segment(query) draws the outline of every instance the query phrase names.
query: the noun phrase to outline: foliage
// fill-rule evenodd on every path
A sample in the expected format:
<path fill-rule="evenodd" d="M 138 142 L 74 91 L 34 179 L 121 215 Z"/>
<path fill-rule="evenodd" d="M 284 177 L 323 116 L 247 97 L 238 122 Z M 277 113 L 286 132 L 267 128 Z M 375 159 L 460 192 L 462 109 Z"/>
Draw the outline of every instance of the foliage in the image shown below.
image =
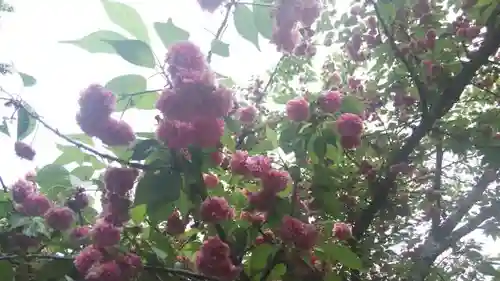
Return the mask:
<path fill-rule="evenodd" d="M 498 109 L 500 78 L 500 5 L 493 0 L 442 1 L 369 0 L 353 3 L 348 12 L 337 14 L 334 1 L 276 0 L 235 1 L 199 0 L 200 7 L 208 12 L 224 11 L 224 18 L 206 56 L 189 39 L 191 34 L 170 20 L 149 24 L 132 6 L 109 0 L 101 1 L 108 18 L 124 32 L 99 30 L 81 38 L 61 42 L 90 52 L 117 55 L 131 64 L 162 73 L 166 88 L 147 90 L 147 79 L 137 74 L 120 75 L 101 86 L 93 83 L 81 92 L 77 122 L 83 134 L 67 135 L 47 124 L 31 106 L 7 93 L 1 97 L 17 122 L 11 126 L 8 116 L 0 125 L 0 132 L 16 140 L 15 153 L 22 158 L 33 161 L 37 152 L 23 141 L 39 124 L 67 142 L 58 158 L 9 186 L 1 181 L 0 277 L 4 280 L 260 280 L 406 280 L 500 280 L 499 258 L 482 254 L 482 245 L 469 234 L 475 231 L 496 240 L 500 234 L 498 181 L 500 132 Z M 260 50 L 261 43 L 272 42 L 283 57 L 265 80 L 258 79 L 248 87 L 233 87 L 230 77 L 224 77 L 211 70 L 211 56 L 230 57 L 232 45 L 221 37 L 224 30 L 231 23 L 240 37 Z M 130 108 L 159 111 L 156 132 L 134 132 L 127 123 L 110 115 L 114 112 L 124 112 Z M 149 42 L 157 35 L 167 51 L 165 63 L 159 61 Z M 18 71 L 25 87 L 35 86 L 36 78 Z M 92 198 L 90 189 L 101 191 L 101 198 Z M 321 84 L 321 91 L 305 90 Z M 314 58 L 321 60 L 321 70 L 317 69 Z M 101 142 L 108 152 L 98 149 Z"/>

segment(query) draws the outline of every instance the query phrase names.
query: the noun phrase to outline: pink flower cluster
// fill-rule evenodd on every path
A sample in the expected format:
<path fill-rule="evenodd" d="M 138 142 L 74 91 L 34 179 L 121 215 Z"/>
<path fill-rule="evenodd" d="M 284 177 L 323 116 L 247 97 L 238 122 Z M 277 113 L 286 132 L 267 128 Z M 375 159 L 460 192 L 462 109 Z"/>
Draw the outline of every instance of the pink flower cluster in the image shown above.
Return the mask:
<path fill-rule="evenodd" d="M 121 239 L 121 227 L 123 223 L 129 220 L 129 215 L 128 210 L 131 203 L 128 197 L 129 191 L 133 188 L 135 180 L 138 176 L 138 171 L 131 168 L 108 168 L 104 176 L 105 190 L 102 216 L 89 231 L 84 228 L 75 229 L 71 234 L 74 240 L 79 240 L 88 235 L 90 236 L 92 243 L 82 250 L 74 259 L 74 264 L 77 269 L 84 277 L 86 281 L 106 281 L 133 280 L 138 272 L 142 267 L 142 262 L 139 256 L 132 253 L 122 253 L 116 248 Z"/>
<path fill-rule="evenodd" d="M 44 195 L 38 192 L 34 182 L 24 179 L 20 179 L 14 183 L 12 187 L 12 196 L 13 200 L 16 204 L 16 210 L 22 214 L 28 216 L 44 216 L 46 224 L 53 229 L 60 231 L 66 231 L 72 226 L 75 217 L 73 212 L 70 208 L 53 206 L 51 201 Z"/>
<path fill-rule="evenodd" d="M 209 237 L 201 247 L 196 256 L 196 266 L 199 272 L 208 276 L 217 278 L 224 281 L 233 280 L 237 278 L 241 270 L 232 263 L 230 256 L 230 249 L 228 245 L 222 241 L 219 237 L 215 236 L 216 237 Z"/>
<path fill-rule="evenodd" d="M 296 218 L 289 216 L 283 217 L 281 226 L 279 232 L 280 236 L 284 243 L 294 245 L 298 249 L 307 251 L 312 249 L 316 243 L 318 236 L 318 231 L 314 225 L 305 223 Z"/>
<path fill-rule="evenodd" d="M 358 115 L 351 113 L 343 113 L 336 119 L 336 128 L 341 137 L 341 143 L 344 149 L 352 149 L 358 147 L 361 142 L 361 135 L 363 131 L 363 119 Z M 304 98 L 297 98 L 288 101 L 286 105 L 286 114 L 288 119 L 295 122 L 303 122 L 309 120 L 310 116 L 310 106 L 308 101 Z M 317 100 L 318 108 L 325 113 L 335 113 L 339 111 L 342 103 L 343 96 L 339 91 L 333 90 L 321 95 Z M 349 85 L 351 88 L 360 89 L 361 85 L 361 81 L 356 79 L 349 79 Z"/>
<path fill-rule="evenodd" d="M 128 145 L 135 140 L 135 135 L 130 125 L 123 121 L 112 118 L 111 113 L 115 110 L 116 100 L 115 95 L 100 85 L 92 84 L 82 91 L 80 96 L 79 103 L 80 109 L 76 117 L 78 123 L 82 131 L 87 135 L 99 138 L 104 144 L 112 146 Z"/>
<path fill-rule="evenodd" d="M 215 85 L 215 77 L 199 47 L 187 41 L 173 44 L 168 51 L 166 60 L 167 70 L 171 78 L 173 88 L 166 88 L 156 103 L 156 108 L 161 111 L 164 117 L 157 129 L 157 138 L 171 148 L 180 149 L 195 145 L 201 147 L 216 147 L 220 142 L 220 138 L 224 132 L 224 123 L 222 118 L 227 116 L 233 105 L 233 93 L 225 87 Z"/>
<path fill-rule="evenodd" d="M 230 167 L 231 171 L 235 174 L 243 175 L 247 177 L 254 177 L 260 179 L 262 189 L 257 192 L 249 192 L 247 196 L 250 204 L 256 211 L 265 212 L 269 211 L 273 207 L 273 203 L 277 198 L 277 193 L 285 190 L 290 180 L 288 172 L 271 168 L 271 160 L 267 156 L 259 155 L 250 157 L 246 151 L 236 151 L 232 156 Z"/>
<path fill-rule="evenodd" d="M 334 90 L 325 93 L 321 95 L 318 99 L 318 105 L 320 109 L 324 112 L 329 113 L 335 113 L 339 111 L 341 107 L 342 101 L 342 96 L 341 92 Z"/>
<path fill-rule="evenodd" d="M 294 51 L 299 45 L 301 39 L 301 35 L 298 24 L 300 23 L 302 27 L 310 27 L 320 15 L 321 7 L 321 2 L 317 0 L 277 0 L 277 6 L 274 12 L 274 26 L 272 38 L 272 42 L 277 46 L 278 51 L 282 51 L 288 53 L 293 53 Z"/>
<path fill-rule="evenodd" d="M 351 113 L 343 113 L 337 118 L 336 122 L 337 130 L 341 137 L 341 144 L 343 148 L 348 149 L 352 149 L 358 147 L 361 143 L 361 137 L 364 127 L 363 123 L 363 119 L 359 115 Z"/>
<path fill-rule="evenodd" d="M 116 226 L 121 226 L 130 219 L 129 213 L 129 209 L 132 203 L 129 197 L 129 193 L 132 189 L 139 174 L 138 170 L 132 168 L 122 167 L 109 167 L 106 171 L 104 175 L 105 191 L 103 201 L 103 211 L 102 215 L 105 221 Z"/>
<path fill-rule="evenodd" d="M 202 204 L 200 210 L 201 219 L 208 223 L 217 223 L 228 220 L 234 218 L 234 209 L 232 208 L 224 197 L 219 197 L 215 196 L 213 197 L 207 197 Z"/>
<path fill-rule="evenodd" d="M 76 268 L 84 277 L 85 281 L 111 281 L 132 280 L 136 277 L 137 273 L 142 267 L 142 262 L 139 256 L 131 253 L 125 253 L 125 254 L 116 252 L 112 254 L 104 249 L 94 245 L 89 245 L 81 251 L 74 259 L 74 264 Z"/>
<path fill-rule="evenodd" d="M 370 15 L 366 20 L 368 31 L 362 35 L 358 29 L 354 31 L 346 45 L 346 50 L 348 54 L 354 61 L 359 62 L 365 61 L 369 57 L 361 50 L 364 42 L 367 47 L 371 49 L 377 47 L 382 43 L 381 36 L 378 32 L 378 25 L 376 17 Z M 364 15 L 364 8 L 359 5 L 355 5 L 350 9 L 351 17 L 357 21 L 359 17 Z"/>

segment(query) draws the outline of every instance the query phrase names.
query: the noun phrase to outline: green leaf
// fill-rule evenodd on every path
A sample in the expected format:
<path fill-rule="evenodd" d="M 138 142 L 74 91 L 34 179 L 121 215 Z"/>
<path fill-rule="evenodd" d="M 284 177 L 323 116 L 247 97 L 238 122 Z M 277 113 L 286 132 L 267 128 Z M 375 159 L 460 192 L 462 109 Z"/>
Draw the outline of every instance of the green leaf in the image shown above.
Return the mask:
<path fill-rule="evenodd" d="M 2 201 L 4 200 L 0 201 L 0 217 L 6 217 L 10 214 L 11 214 L 13 210 L 13 206 L 11 202 L 12 201 Z M 6 196 L 1 196 L 4 197 Z"/>
<path fill-rule="evenodd" d="M 223 57 L 229 57 L 230 53 L 229 48 L 229 44 L 225 43 L 218 39 L 213 39 L 211 45 L 211 50 L 213 53 Z"/>
<path fill-rule="evenodd" d="M 9 218 L 10 226 L 10 230 L 15 229 L 20 227 L 25 226 L 31 223 L 31 217 L 29 217 L 23 216 L 17 213 L 15 213 Z"/>
<path fill-rule="evenodd" d="M 72 186 L 70 179 L 70 173 L 67 169 L 62 166 L 54 164 L 49 164 L 41 168 L 37 173 L 36 178 L 36 182 L 43 188 L 50 188 L 55 186 L 70 187 Z"/>
<path fill-rule="evenodd" d="M 139 140 L 134 144 L 132 148 L 133 152 L 131 158 L 131 160 L 136 160 L 138 161 L 146 159 L 156 148 L 160 147 L 160 143 L 155 139 L 147 139 L 143 140 Z"/>
<path fill-rule="evenodd" d="M 279 142 L 280 146 L 283 150 L 285 153 L 289 153 L 293 151 L 293 146 L 297 139 L 297 134 L 298 126 L 300 126 L 296 123 L 288 122 L 289 123 L 284 123 L 281 127 L 281 132 L 279 138 Z"/>
<path fill-rule="evenodd" d="M 364 111 L 364 106 L 360 100 L 354 96 L 344 96 L 342 101 L 341 108 L 342 109 L 340 109 L 342 113 L 351 113 L 361 115 Z"/>
<path fill-rule="evenodd" d="M 154 203 L 156 204 L 151 204 L 147 205 L 147 209 L 146 211 L 147 215 L 151 222 L 156 223 L 154 224 L 159 223 L 168 220 L 168 218 L 172 213 L 175 209 L 175 207 L 173 203 L 164 203 L 166 204 Z"/>
<path fill-rule="evenodd" d="M 391 25 L 393 22 L 396 16 L 396 7 L 393 3 L 389 2 L 386 3 L 382 2 L 377 5 L 379 5 L 379 9 L 381 16 L 385 23 Z"/>
<path fill-rule="evenodd" d="M 35 128 L 36 123 L 36 119 L 32 118 L 28 111 L 28 109 L 23 106 L 18 109 L 17 114 L 17 140 L 21 141 L 21 140 L 25 139 L 28 135 L 32 133 Z"/>
<path fill-rule="evenodd" d="M 139 182 L 136 188 L 134 202 L 134 206 L 145 204 L 150 208 L 154 208 L 179 199 L 180 195 L 182 180 L 181 175 L 169 169 L 165 169 L 157 171 L 149 171 L 145 173 L 143 177 Z"/>
<path fill-rule="evenodd" d="M 112 54 L 116 53 L 115 48 L 109 44 L 108 40 L 127 40 L 127 38 L 120 34 L 113 31 L 105 30 L 101 30 L 92 33 L 78 40 L 74 40 L 60 41 L 60 43 L 71 44 L 79 47 L 91 53 L 107 53 Z"/>
<path fill-rule="evenodd" d="M 228 88 L 230 88 L 236 85 L 235 81 L 230 77 L 217 73 L 216 72 L 216 77 L 218 84 L 224 86 Z"/>
<path fill-rule="evenodd" d="M 266 139 L 271 142 L 274 148 L 278 147 L 279 143 L 278 142 L 278 136 L 277 132 L 272 129 L 271 128 L 267 126 L 266 129 L 265 134 L 266 132 Z"/>
<path fill-rule="evenodd" d="M 166 23 L 159 22 L 155 22 L 154 27 L 165 48 L 169 48 L 172 44 L 180 41 L 184 41 L 189 39 L 190 35 L 187 31 L 177 26 L 173 23 L 172 18 L 169 18 Z"/>
<path fill-rule="evenodd" d="M 324 280 L 325 281 L 340 281 L 342 280 L 341 276 L 337 275 L 339 274 L 335 272 L 328 272 L 325 277 Z"/>
<path fill-rule="evenodd" d="M 156 247 L 152 247 L 152 249 L 155 254 L 158 258 L 159 260 L 163 260 L 167 259 L 168 255 L 166 252 Z"/>
<path fill-rule="evenodd" d="M 319 32 L 329 31 L 333 29 L 334 27 L 332 24 L 331 20 L 330 11 L 327 11 L 323 12 L 320 18 L 317 23 L 317 28 Z"/>
<path fill-rule="evenodd" d="M 0 260 L 0 280 L 5 281 L 10 281 L 14 280 L 14 276 L 15 276 L 14 272 L 14 268 L 10 262 L 11 261 L 6 260 L 2 260 L 1 262 Z"/>
<path fill-rule="evenodd" d="M 286 265 L 283 263 L 279 263 L 281 264 L 278 264 L 274 267 L 269 276 L 271 278 L 268 280 L 282 280 L 282 276 L 285 275 L 285 274 L 287 270 Z"/>
<path fill-rule="evenodd" d="M 150 92 L 143 93 L 136 95 L 133 99 L 133 104 L 135 109 L 150 110 L 155 109 L 157 98 L 158 100 L 159 96 L 158 92 L 154 92 L 152 91 Z"/>
<path fill-rule="evenodd" d="M 147 206 L 144 204 L 140 204 L 142 205 L 138 205 L 133 208 L 132 208 L 130 212 L 132 221 L 137 224 L 143 222 L 146 216 Z"/>
<path fill-rule="evenodd" d="M 32 217 L 29 223 L 25 226 L 23 230 L 23 234 L 30 237 L 36 237 L 40 235 L 41 234 L 47 237 L 50 237 L 50 233 L 49 230 L 45 224 L 45 221 L 43 217 Z"/>
<path fill-rule="evenodd" d="M 313 150 L 316 155 L 319 159 L 324 159 L 325 156 L 327 152 L 327 145 L 325 141 L 324 137 L 320 136 L 316 137 L 313 144 Z"/>
<path fill-rule="evenodd" d="M 256 26 L 254 22 L 253 13 L 246 5 L 236 5 L 233 18 L 235 27 L 238 33 L 245 39 L 254 44 L 256 48 L 260 51 L 259 42 L 258 31 Z"/>
<path fill-rule="evenodd" d="M 189 199 L 186 193 L 181 190 L 179 198 L 175 203 L 176 208 L 177 207 L 181 214 L 186 215 L 191 208 L 193 207 L 193 203 Z"/>
<path fill-rule="evenodd" d="M 241 131 L 241 125 L 239 121 L 230 117 L 225 117 L 224 119 L 226 127 L 228 128 L 230 132 L 236 133 L 240 133 Z"/>
<path fill-rule="evenodd" d="M 342 264 L 352 269 L 356 269 L 358 270 L 362 269 L 362 263 L 359 257 L 347 247 L 342 245 L 336 244 L 330 244 L 325 247 L 326 254 L 333 260 L 337 261 Z"/>
<path fill-rule="evenodd" d="M 116 50 L 117 54 L 121 56 L 123 59 L 132 64 L 149 68 L 155 68 L 155 59 L 152 51 L 149 45 L 139 40 L 108 40 L 107 42 Z"/>
<path fill-rule="evenodd" d="M 18 72 L 23 82 L 23 85 L 26 87 L 30 87 L 36 84 L 36 79 L 32 76 L 28 74 L 22 72 Z"/>
<path fill-rule="evenodd" d="M 92 138 L 85 134 L 68 134 L 67 136 L 73 140 L 75 140 L 83 143 L 88 144 L 93 146 L 94 144 Z M 74 147 L 72 146 L 66 146 L 69 147 Z"/>
<path fill-rule="evenodd" d="M 63 146 L 65 147 L 59 148 L 62 150 L 62 154 L 55 160 L 53 164 L 62 165 L 66 165 L 75 162 L 78 164 L 80 164 L 84 163 L 85 159 L 85 154 L 77 148 L 76 147 L 68 146 Z"/>
<path fill-rule="evenodd" d="M 269 258 L 270 259 L 276 253 L 278 248 L 270 244 L 265 243 L 267 244 L 262 244 L 256 247 L 252 250 L 250 261 L 250 268 L 252 273 L 255 272 L 259 272 L 266 267 Z"/>
<path fill-rule="evenodd" d="M 134 107 L 136 100 L 140 100 L 140 95 L 134 94 L 146 91 L 147 84 L 147 80 L 143 76 L 135 74 L 126 74 L 114 78 L 108 82 L 105 86 L 105 88 L 111 91 L 116 95 L 117 99 L 116 111 L 120 112 L 130 108 Z"/>
<path fill-rule="evenodd" d="M 234 243 L 231 250 L 235 253 L 245 253 L 245 249 L 246 249 L 249 238 L 250 231 L 247 225 L 243 227 L 241 225 L 237 227 L 231 232 L 232 240 Z"/>
<path fill-rule="evenodd" d="M 114 23 L 122 28 L 128 32 L 136 38 L 145 42 L 149 42 L 149 38 L 147 28 L 139 13 L 133 8 L 125 4 L 106 0 L 102 0 L 102 4 L 104 8 L 109 19 Z"/>
<path fill-rule="evenodd" d="M 70 274 L 73 267 L 72 260 L 70 259 L 53 259 L 55 260 L 50 260 L 43 264 L 41 268 L 36 272 L 37 280 L 43 281 L 56 280 L 61 280 L 65 275 Z"/>
<path fill-rule="evenodd" d="M 0 133 L 2 133 L 8 136 L 10 136 L 10 134 L 7 122 L 5 121 L 7 120 L 3 120 L 2 124 L 0 124 Z"/>
<path fill-rule="evenodd" d="M 76 168 L 71 171 L 71 174 L 77 177 L 81 180 L 83 181 L 87 181 L 91 179 L 93 175 L 95 170 L 94 169 L 92 166 L 81 166 Z"/>
<path fill-rule="evenodd" d="M 253 5 L 253 13 L 254 23 L 259 33 L 265 38 L 270 40 L 272 37 L 273 20 L 272 13 L 272 5 L 267 6 L 265 5 Z M 272 1 L 266 0 L 267 1 L 259 0 L 254 0 L 253 3 L 258 4 L 272 4 Z"/>

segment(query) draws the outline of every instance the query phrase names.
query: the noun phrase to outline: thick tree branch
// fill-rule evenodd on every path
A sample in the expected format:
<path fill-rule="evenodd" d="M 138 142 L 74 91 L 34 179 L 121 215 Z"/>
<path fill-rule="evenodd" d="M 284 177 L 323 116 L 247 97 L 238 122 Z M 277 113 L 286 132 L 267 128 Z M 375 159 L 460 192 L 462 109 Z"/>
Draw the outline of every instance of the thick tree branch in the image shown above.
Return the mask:
<path fill-rule="evenodd" d="M 432 106 L 434 117 L 438 119 L 445 115 L 459 99 L 466 86 L 470 84 L 478 69 L 482 66 L 488 63 L 488 58 L 496 53 L 500 46 L 500 37 L 497 35 L 500 34 L 500 27 L 497 26 L 497 19 L 500 12 L 500 5 L 498 5 L 486 22 L 487 30 L 483 43 L 477 51 L 470 54 L 470 61 L 463 63 L 463 69 L 452 79 L 449 80 L 450 84 L 446 83 L 447 88 L 443 92 L 438 102 Z"/>
<path fill-rule="evenodd" d="M 439 210 L 439 212 L 432 212 L 432 226 L 431 231 L 436 231 L 441 223 L 441 197 L 440 193 L 442 180 L 443 160 L 444 153 L 442 137 L 438 131 L 439 136 L 437 137 L 436 152 L 436 162 L 433 183 L 432 191 L 434 196 L 437 196 L 435 203 L 435 205 Z"/>
<path fill-rule="evenodd" d="M 432 266 L 435 261 L 441 254 L 454 245 L 462 238 L 478 228 L 481 224 L 492 217 L 494 213 L 494 209 L 499 206 L 490 206 L 482 209 L 477 216 L 471 218 L 462 226 L 458 228 L 450 234 L 446 236 L 442 242 L 436 242 L 432 237 L 428 237 L 422 246 L 420 247 L 421 253 L 414 261 L 407 277 L 404 281 L 425 281 L 425 279 L 430 273 Z"/>
<path fill-rule="evenodd" d="M 490 183 L 496 179 L 496 171 L 486 170 L 476 184 L 469 193 L 468 195 L 458 202 L 458 207 L 456 211 L 449 215 L 441 225 L 437 233 L 436 238 L 440 238 L 447 237 L 473 206 L 476 202 L 480 200 L 484 192 Z"/>
<path fill-rule="evenodd" d="M 430 131 L 433 127 L 436 121 L 445 115 L 459 99 L 465 88 L 469 85 L 477 70 L 488 61 L 488 57 L 494 54 L 500 46 L 500 28 L 495 26 L 495 19 L 498 12 L 496 10 L 488 20 L 488 29 L 486 33 L 484 42 L 477 52 L 473 54 L 470 61 L 465 63 L 460 73 L 449 79 L 439 99 L 430 109 L 428 117 L 421 120 L 419 125 L 415 128 L 410 136 L 405 141 L 401 148 L 393 153 L 388 159 L 387 164 L 377 180 L 371 183 L 369 189 L 374 190 L 372 199 L 368 206 L 362 210 L 360 215 L 354 224 L 353 231 L 353 235 L 356 241 L 359 241 L 364 235 L 373 221 L 378 212 L 386 206 L 390 192 L 396 188 L 395 183 L 396 175 L 389 170 L 392 165 L 408 161 L 408 158 L 415 148 L 420 142 Z M 358 242 L 354 242 L 350 245 L 355 251 L 357 246 Z M 353 280 L 359 280 L 355 273 Z"/>
<path fill-rule="evenodd" d="M 420 123 L 406 140 L 401 148 L 393 153 L 387 162 L 386 168 L 381 175 L 385 175 L 372 184 L 373 190 L 378 190 L 375 194 L 367 208 L 362 211 L 360 216 L 354 225 L 353 232 L 354 237 L 358 240 L 362 237 L 370 225 L 378 211 L 386 204 L 390 189 L 394 186 L 396 175 L 388 170 L 390 166 L 406 161 L 414 149 L 433 127 L 436 121 L 444 116 L 459 99 L 465 88 L 470 82 L 479 68 L 487 62 L 489 56 L 495 53 L 500 46 L 500 37 L 496 35 L 500 33 L 500 28 L 493 27 L 487 31 L 483 45 L 479 49 L 473 56 L 472 60 L 464 64 L 463 69 L 452 79 L 436 104 L 432 107 L 428 118 L 422 119 Z"/>

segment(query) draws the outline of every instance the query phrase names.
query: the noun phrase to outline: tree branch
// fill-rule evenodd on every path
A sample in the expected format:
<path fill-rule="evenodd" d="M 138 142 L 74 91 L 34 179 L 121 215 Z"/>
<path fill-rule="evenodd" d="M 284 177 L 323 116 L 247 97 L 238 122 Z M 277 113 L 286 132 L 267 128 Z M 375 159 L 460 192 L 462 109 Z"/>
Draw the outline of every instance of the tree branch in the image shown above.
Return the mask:
<path fill-rule="evenodd" d="M 490 183 L 494 181 L 496 176 L 496 171 L 486 170 L 476 184 L 469 193 L 468 195 L 458 202 L 458 207 L 456 211 L 448 216 L 439 228 L 439 229 L 435 238 L 441 239 L 448 236 L 462 219 L 466 215 L 476 202 L 480 200 L 484 192 Z M 495 177 L 492 177 L 491 173 L 495 173 Z"/>
<path fill-rule="evenodd" d="M 270 74 L 268 79 L 262 91 L 265 94 L 269 89 L 273 82 L 275 77 L 277 74 L 282 63 L 286 56 L 287 55 L 282 55 Z M 239 150 L 243 148 L 243 146 L 245 138 L 256 132 L 256 128 L 243 128 L 242 132 L 238 135 L 236 139 L 235 150 Z"/>
<path fill-rule="evenodd" d="M 144 271 L 152 271 L 168 273 L 174 275 L 178 276 L 194 278 L 199 280 L 216 281 L 220 281 L 219 279 L 195 273 L 191 271 L 179 269 L 146 265 L 144 267 Z M 4 260 L 27 259 L 39 259 L 52 260 L 71 261 L 75 258 L 71 257 L 52 255 L 47 255 L 31 254 L 22 256 L 18 255 L 8 255 L 0 256 L 0 260 Z"/>
<path fill-rule="evenodd" d="M 236 3 L 235 0 L 232 0 L 231 2 L 226 5 L 226 10 L 224 18 L 215 35 L 214 41 L 215 40 L 219 40 L 222 36 L 223 33 L 227 26 L 229 18 L 232 8 Z M 209 65 L 211 62 L 212 57 L 213 53 L 211 49 L 210 49 L 207 55 L 207 61 Z"/>
<path fill-rule="evenodd" d="M 80 149 L 91 153 L 102 158 L 122 164 L 128 166 L 139 169 L 145 170 L 149 170 L 153 168 L 153 167 L 146 165 L 121 159 L 111 155 L 100 152 L 78 141 L 74 140 L 60 132 L 59 130 L 51 126 L 42 119 L 41 116 L 27 108 L 22 101 L 13 100 L 12 98 L 8 100 L 17 108 L 23 108 L 31 118 L 35 119 L 47 129 L 55 134 L 59 137 L 65 140 Z"/>
<path fill-rule="evenodd" d="M 260 3 L 246 2 L 240 1 L 242 2 L 238 2 L 234 4 L 243 5 L 257 6 L 266 7 L 274 7 L 274 5 L 269 3 Z"/>
<path fill-rule="evenodd" d="M 360 215 L 354 224 L 353 231 L 353 235 L 356 241 L 360 240 L 368 229 L 376 215 L 387 203 L 389 194 L 395 187 L 396 174 L 390 172 L 390 166 L 406 161 L 415 148 L 434 126 L 435 122 L 446 114 L 459 99 L 467 85 L 469 85 L 477 70 L 488 61 L 488 57 L 495 53 L 500 46 L 500 28 L 495 27 L 494 20 L 496 15 L 495 11 L 488 20 L 488 29 L 486 33 L 485 39 L 482 45 L 469 62 L 465 63 L 460 73 L 459 73 L 448 82 L 439 100 L 430 109 L 428 118 L 423 118 L 418 126 L 414 129 L 412 133 L 404 142 L 401 148 L 393 153 L 389 158 L 386 165 L 378 179 L 370 184 L 369 190 L 378 190 L 373 195 L 372 199 L 368 206 L 362 210 Z M 353 242 L 350 247 L 355 250 L 357 243 Z"/>
<path fill-rule="evenodd" d="M 421 253 L 417 258 L 415 258 L 407 278 L 403 280 L 408 281 L 425 281 L 425 278 L 429 275 L 432 265 L 439 256 L 449 248 L 457 243 L 462 238 L 478 228 L 482 223 L 492 217 L 497 206 L 490 206 L 482 209 L 477 216 L 471 218 L 461 227 L 452 232 L 451 234 L 446 236 L 442 242 L 438 243 L 431 238 L 433 237 L 428 237 L 422 246 L 420 247 Z"/>
<path fill-rule="evenodd" d="M 442 137 L 439 132 L 436 133 L 440 135 L 437 137 L 436 152 L 436 161 L 434 177 L 433 185 L 432 190 L 434 196 L 438 196 L 435 201 L 435 205 L 439 210 L 439 212 L 432 212 L 432 225 L 431 232 L 436 231 L 441 223 L 441 196 L 440 192 L 442 180 L 443 160 L 444 152 L 443 145 L 443 141 Z"/>
<path fill-rule="evenodd" d="M 4 192 L 7 193 L 8 193 L 8 188 L 4 181 L 3 180 L 3 179 L 0 175 L 0 185 Z"/>
<path fill-rule="evenodd" d="M 389 43 L 392 49 L 396 56 L 405 66 L 408 71 L 413 82 L 417 88 L 420 99 L 420 108 L 423 118 L 426 118 L 428 112 L 428 108 L 427 99 L 429 95 L 429 90 L 425 84 L 421 81 L 418 75 L 416 70 L 409 62 L 396 44 L 395 38 L 391 33 L 387 24 L 381 15 L 380 9 L 374 0 L 369 0 L 374 7 L 375 12 L 377 17 L 379 21 L 382 26 L 383 31 L 388 38 Z"/>
<path fill-rule="evenodd" d="M 459 99 L 462 93 L 474 76 L 476 72 L 500 46 L 500 37 L 496 35 L 500 32 L 500 28 L 492 28 L 488 30 L 483 44 L 474 56 L 472 60 L 464 64 L 463 70 L 448 83 L 448 87 L 444 90 L 438 102 L 432 107 L 428 118 L 422 119 L 419 125 L 415 128 L 410 136 L 405 141 L 401 148 L 393 153 L 389 159 L 383 173 L 386 177 L 379 178 L 375 183 L 374 188 L 381 187 L 375 194 L 367 208 L 363 209 L 359 218 L 355 223 L 353 230 L 354 237 L 358 240 L 362 237 L 370 225 L 378 211 L 386 204 L 389 193 L 390 187 L 394 185 L 396 175 L 388 170 L 390 166 L 406 161 L 414 149 L 432 128 L 436 121 L 444 116 Z"/>

